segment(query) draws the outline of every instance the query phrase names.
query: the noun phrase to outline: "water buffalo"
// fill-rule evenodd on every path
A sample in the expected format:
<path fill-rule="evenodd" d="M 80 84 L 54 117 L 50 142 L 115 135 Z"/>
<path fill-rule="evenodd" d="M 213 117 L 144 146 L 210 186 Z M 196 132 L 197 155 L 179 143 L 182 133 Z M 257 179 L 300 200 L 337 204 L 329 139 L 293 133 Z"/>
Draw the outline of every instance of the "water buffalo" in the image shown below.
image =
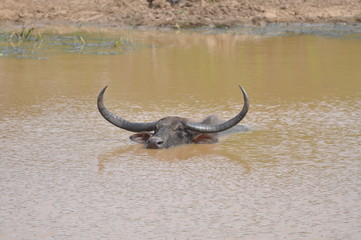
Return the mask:
<path fill-rule="evenodd" d="M 187 119 L 175 116 L 166 117 L 154 122 L 141 123 L 128 121 L 114 114 L 107 110 L 103 103 L 103 96 L 107 86 L 101 90 L 98 96 L 97 101 L 98 110 L 105 119 L 117 127 L 137 133 L 129 137 L 131 140 L 136 142 L 145 144 L 145 148 L 156 149 L 167 148 L 178 145 L 192 143 L 215 143 L 218 141 L 217 136 L 220 134 L 241 126 L 236 126 L 247 114 L 249 106 L 248 96 L 245 90 L 240 86 L 244 99 L 244 104 L 242 109 L 236 116 L 229 120 L 220 122 L 218 118 L 212 115 L 201 122 L 194 122 Z"/>

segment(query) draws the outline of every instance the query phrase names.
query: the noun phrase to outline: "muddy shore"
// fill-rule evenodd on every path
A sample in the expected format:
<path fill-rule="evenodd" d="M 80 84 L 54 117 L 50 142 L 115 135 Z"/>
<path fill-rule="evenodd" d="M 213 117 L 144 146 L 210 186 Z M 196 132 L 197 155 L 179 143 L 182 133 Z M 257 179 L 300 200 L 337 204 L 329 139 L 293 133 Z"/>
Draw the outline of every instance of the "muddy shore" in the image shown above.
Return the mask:
<path fill-rule="evenodd" d="M 165 0 L 153 0 L 151 4 L 146 0 L 27 0 L 5 0 L 0 2 L 0 26 L 32 24 L 47 26 L 63 24 L 100 24 L 106 26 L 135 26 L 156 27 L 189 28 L 204 26 L 209 27 L 221 27 L 225 28 L 232 27 L 242 24 L 263 25 L 270 23 L 346 23 L 350 24 L 361 23 L 361 0 L 274 0 L 270 1 L 256 0 L 183 0 L 175 4 L 169 2 Z"/>

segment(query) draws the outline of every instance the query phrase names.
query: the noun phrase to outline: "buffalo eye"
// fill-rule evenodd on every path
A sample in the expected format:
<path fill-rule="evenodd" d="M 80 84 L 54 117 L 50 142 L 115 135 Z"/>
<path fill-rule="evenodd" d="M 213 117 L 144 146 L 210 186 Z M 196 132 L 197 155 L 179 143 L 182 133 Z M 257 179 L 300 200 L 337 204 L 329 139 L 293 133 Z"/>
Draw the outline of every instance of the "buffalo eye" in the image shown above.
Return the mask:
<path fill-rule="evenodd" d="M 185 137 L 186 135 L 186 131 L 185 133 L 184 129 L 178 129 L 177 132 L 177 136 L 180 137 Z"/>

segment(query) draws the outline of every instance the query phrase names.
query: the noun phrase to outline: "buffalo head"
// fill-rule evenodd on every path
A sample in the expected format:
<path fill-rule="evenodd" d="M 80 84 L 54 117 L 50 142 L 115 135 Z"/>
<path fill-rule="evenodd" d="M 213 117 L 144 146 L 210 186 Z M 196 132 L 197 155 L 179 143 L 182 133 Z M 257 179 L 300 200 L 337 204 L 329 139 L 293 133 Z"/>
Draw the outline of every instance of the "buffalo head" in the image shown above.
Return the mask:
<path fill-rule="evenodd" d="M 192 143 L 214 143 L 218 141 L 217 136 L 218 133 L 228 130 L 237 125 L 247 114 L 249 106 L 248 96 L 244 89 L 240 86 L 244 99 L 244 104 L 242 110 L 233 118 L 227 121 L 219 123 L 218 121 L 214 121 L 214 117 L 209 117 L 201 122 L 193 122 L 187 119 L 174 116 L 166 117 L 154 122 L 141 123 L 128 121 L 120 117 L 115 115 L 106 109 L 103 103 L 103 96 L 107 87 L 104 87 L 98 96 L 97 105 L 100 113 L 105 119 L 114 125 L 128 131 L 135 132 L 137 133 L 129 137 L 131 140 L 136 142 L 145 144 L 145 147 L 154 149 L 167 148 L 178 145 Z"/>

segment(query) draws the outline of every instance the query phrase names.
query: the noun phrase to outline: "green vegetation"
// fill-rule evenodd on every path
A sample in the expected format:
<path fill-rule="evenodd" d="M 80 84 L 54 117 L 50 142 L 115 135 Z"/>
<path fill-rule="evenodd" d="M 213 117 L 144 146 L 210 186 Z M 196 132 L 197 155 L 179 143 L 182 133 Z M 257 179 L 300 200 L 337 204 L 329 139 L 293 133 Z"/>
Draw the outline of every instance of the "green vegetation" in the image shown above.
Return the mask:
<path fill-rule="evenodd" d="M 31 42 L 36 41 L 40 41 L 42 37 L 40 33 L 34 27 L 29 24 L 30 25 L 23 25 L 21 31 L 19 32 L 14 31 L 10 36 L 9 41 Z"/>
<path fill-rule="evenodd" d="M 39 59 L 47 59 L 55 52 L 61 52 L 75 54 L 114 55 L 118 55 L 137 48 L 144 47 L 150 47 L 136 44 L 127 37 L 122 34 L 113 35 L 109 36 L 100 31 L 98 32 L 91 32 L 81 29 L 82 23 L 73 31 L 61 34 L 57 32 L 48 31 L 36 28 L 31 25 L 24 25 L 22 28 L 15 31 L 7 32 L 0 32 L 0 57 L 32 58 Z"/>

